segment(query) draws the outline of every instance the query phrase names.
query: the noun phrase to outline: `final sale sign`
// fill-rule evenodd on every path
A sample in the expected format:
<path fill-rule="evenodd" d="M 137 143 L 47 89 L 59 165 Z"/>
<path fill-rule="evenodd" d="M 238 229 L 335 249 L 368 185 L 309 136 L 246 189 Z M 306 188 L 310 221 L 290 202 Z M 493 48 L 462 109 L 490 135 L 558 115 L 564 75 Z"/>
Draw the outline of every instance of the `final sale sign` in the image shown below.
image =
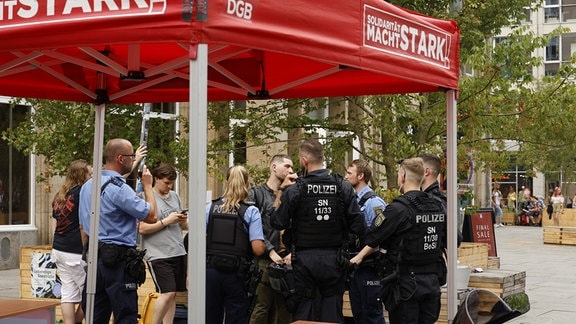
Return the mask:
<path fill-rule="evenodd" d="M 364 45 L 380 51 L 385 52 L 449 69 L 451 63 L 449 58 L 451 39 L 451 35 L 439 30 L 425 26 L 413 21 L 409 21 L 404 18 L 367 5 L 364 6 Z"/>
<path fill-rule="evenodd" d="M 475 214 L 471 216 L 471 224 L 472 238 L 474 242 L 481 243 L 487 243 L 489 246 L 489 256 L 497 256 L 495 237 L 494 229 L 491 212 L 484 210 L 483 211 L 479 211 Z"/>

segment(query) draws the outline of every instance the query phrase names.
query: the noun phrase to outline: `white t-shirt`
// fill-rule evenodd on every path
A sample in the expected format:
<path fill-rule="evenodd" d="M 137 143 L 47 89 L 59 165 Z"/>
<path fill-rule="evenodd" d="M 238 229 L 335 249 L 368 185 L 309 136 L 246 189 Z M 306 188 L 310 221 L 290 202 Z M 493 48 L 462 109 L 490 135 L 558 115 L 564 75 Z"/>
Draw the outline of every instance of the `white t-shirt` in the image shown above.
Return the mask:
<path fill-rule="evenodd" d="M 552 196 L 550 199 L 550 200 L 553 204 L 557 203 L 564 204 L 564 197 L 562 196 Z"/>
<path fill-rule="evenodd" d="M 502 195 L 500 191 L 498 190 L 496 190 L 493 192 L 494 202 L 496 206 L 500 206 L 501 205 L 501 201 Z"/>

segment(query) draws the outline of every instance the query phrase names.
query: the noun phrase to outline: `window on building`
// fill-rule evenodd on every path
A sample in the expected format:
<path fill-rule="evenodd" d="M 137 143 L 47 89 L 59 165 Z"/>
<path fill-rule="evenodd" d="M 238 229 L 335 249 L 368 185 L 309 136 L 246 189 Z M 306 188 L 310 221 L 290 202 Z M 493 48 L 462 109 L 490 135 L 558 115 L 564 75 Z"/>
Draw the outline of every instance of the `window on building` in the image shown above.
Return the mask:
<path fill-rule="evenodd" d="M 562 63 L 566 64 L 570 62 L 570 59 L 572 55 L 576 52 L 576 33 L 569 33 L 561 35 L 561 57 Z"/>
<path fill-rule="evenodd" d="M 524 10 L 524 16 L 526 16 L 522 19 L 522 23 L 526 24 L 530 24 L 532 21 L 531 16 L 532 12 L 530 7 L 524 7 L 523 12 Z"/>
<path fill-rule="evenodd" d="M 557 73 L 559 69 L 562 64 L 569 64 L 572 55 L 576 53 L 576 33 L 567 33 L 552 38 L 549 44 L 546 48 L 545 67 L 545 75 L 549 76 Z"/>
<path fill-rule="evenodd" d="M 544 12 L 544 22 L 547 23 L 558 23 L 560 20 L 560 7 L 559 0 L 547 0 L 545 1 Z"/>
<path fill-rule="evenodd" d="M 512 76 L 512 74 L 516 72 L 511 69 L 511 64 L 509 56 L 507 55 L 501 67 L 501 71 L 502 77 L 508 78 Z M 507 49 L 510 45 L 510 41 L 509 37 L 494 37 L 494 41 L 493 46 L 495 49 L 498 45 L 502 49 Z M 532 66 L 526 64 L 526 69 L 525 73 L 532 75 Z M 531 53 L 526 53 L 526 62 L 530 61 L 531 57 Z M 507 52 L 502 52 L 505 53 Z"/>
<path fill-rule="evenodd" d="M 548 62 L 557 62 L 559 59 L 560 48 L 559 47 L 559 37 L 557 36 L 551 39 L 549 44 L 546 48 L 546 56 L 545 61 Z"/>
<path fill-rule="evenodd" d="M 174 157 L 170 149 L 170 145 L 177 136 L 176 121 L 178 115 L 176 103 L 154 103 L 151 108 L 148 138 L 149 152 L 152 150 L 160 151 L 171 161 Z"/>
<path fill-rule="evenodd" d="M 29 195 L 30 189 L 30 158 L 22 154 L 0 138 L 0 225 L 31 224 Z M 12 106 L 6 103 L 0 103 L 0 132 L 14 127 L 24 120 L 30 108 L 26 106 Z"/>
<path fill-rule="evenodd" d="M 575 22 L 576 20 L 576 0 L 562 0 L 562 21 L 565 22 Z"/>
<path fill-rule="evenodd" d="M 551 39 L 549 44 L 546 48 L 545 61 L 545 75 L 550 76 L 557 74 L 560 64 L 559 65 L 560 53 L 560 45 L 559 38 L 560 37 L 556 36 Z"/>
<path fill-rule="evenodd" d="M 492 189 L 495 183 L 498 183 L 503 197 L 502 204 L 502 209 L 512 212 L 516 211 L 519 203 L 523 202 L 523 190 L 526 188 L 530 189 L 533 195 L 533 179 L 527 174 L 525 166 L 517 165 L 517 160 L 515 156 L 511 156 L 510 161 L 509 170 L 501 173 L 492 175 Z"/>
<path fill-rule="evenodd" d="M 572 22 L 576 22 L 576 0 L 546 0 L 544 7 L 544 22 L 547 23 Z"/>
<path fill-rule="evenodd" d="M 176 104 L 174 103 L 153 103 L 151 108 L 151 112 L 152 112 L 160 114 L 164 114 L 169 115 L 170 119 L 177 115 L 176 114 Z"/>

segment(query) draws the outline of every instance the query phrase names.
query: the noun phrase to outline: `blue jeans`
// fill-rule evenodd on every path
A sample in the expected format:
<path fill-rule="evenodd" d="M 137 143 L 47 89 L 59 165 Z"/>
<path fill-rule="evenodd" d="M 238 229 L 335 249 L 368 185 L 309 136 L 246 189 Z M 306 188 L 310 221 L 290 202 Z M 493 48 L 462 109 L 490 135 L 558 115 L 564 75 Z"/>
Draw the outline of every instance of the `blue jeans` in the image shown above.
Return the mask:
<path fill-rule="evenodd" d="M 497 205 L 494 206 L 495 222 L 496 224 L 500 224 L 502 223 L 503 213 L 501 207 Z"/>

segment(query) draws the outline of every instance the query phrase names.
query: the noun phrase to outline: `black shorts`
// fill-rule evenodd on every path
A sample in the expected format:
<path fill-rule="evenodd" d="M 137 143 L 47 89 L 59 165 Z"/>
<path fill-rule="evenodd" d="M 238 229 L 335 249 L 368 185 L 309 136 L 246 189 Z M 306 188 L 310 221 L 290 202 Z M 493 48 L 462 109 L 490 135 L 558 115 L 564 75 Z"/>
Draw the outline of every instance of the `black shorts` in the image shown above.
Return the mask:
<path fill-rule="evenodd" d="M 169 258 L 152 260 L 147 262 L 151 275 L 156 287 L 156 291 L 160 293 L 175 292 L 186 291 L 186 282 L 187 268 L 186 264 L 187 260 L 187 255 L 185 255 Z"/>

